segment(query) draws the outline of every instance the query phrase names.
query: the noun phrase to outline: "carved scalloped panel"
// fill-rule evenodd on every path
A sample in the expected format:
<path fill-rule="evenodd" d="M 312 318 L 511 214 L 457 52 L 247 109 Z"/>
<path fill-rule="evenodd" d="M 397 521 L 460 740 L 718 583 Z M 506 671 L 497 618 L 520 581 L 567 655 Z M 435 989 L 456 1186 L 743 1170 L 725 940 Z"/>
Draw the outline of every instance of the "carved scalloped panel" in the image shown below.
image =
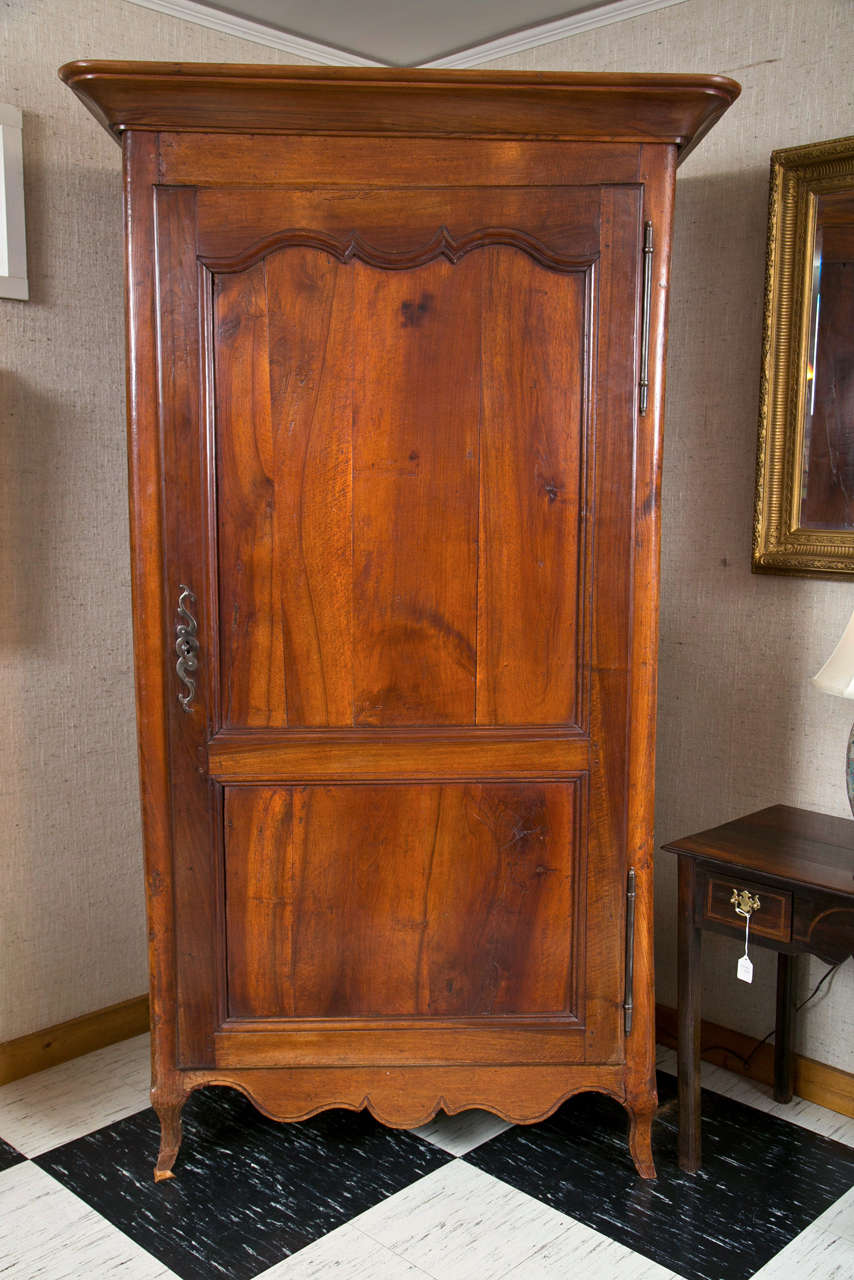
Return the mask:
<path fill-rule="evenodd" d="M 433 246 L 444 230 L 460 246 L 498 230 L 523 247 L 528 241 L 566 270 L 573 261 L 591 260 L 599 253 L 601 189 L 594 185 L 531 188 L 526 186 L 422 187 L 323 186 L 313 185 L 235 190 L 202 187 L 196 192 L 197 253 L 214 270 L 237 270 L 275 244 L 323 242 L 338 254 L 354 238 L 383 270 L 405 260 L 430 260 Z"/>
<path fill-rule="evenodd" d="M 546 1118 L 576 1092 L 595 1089 L 626 1105 L 623 1067 L 583 1066 L 482 1067 L 476 1070 L 445 1065 L 439 1068 L 385 1068 L 379 1080 L 376 1069 L 320 1068 L 308 1071 L 300 1069 L 227 1069 L 186 1073 L 186 1086 L 191 1089 L 217 1083 L 241 1090 L 263 1113 L 279 1121 L 301 1121 L 327 1108 L 366 1109 L 380 1122 L 392 1127 L 413 1128 L 428 1122 L 441 1110 L 452 1115 L 475 1107 L 488 1110 L 513 1123 L 533 1123 Z"/>

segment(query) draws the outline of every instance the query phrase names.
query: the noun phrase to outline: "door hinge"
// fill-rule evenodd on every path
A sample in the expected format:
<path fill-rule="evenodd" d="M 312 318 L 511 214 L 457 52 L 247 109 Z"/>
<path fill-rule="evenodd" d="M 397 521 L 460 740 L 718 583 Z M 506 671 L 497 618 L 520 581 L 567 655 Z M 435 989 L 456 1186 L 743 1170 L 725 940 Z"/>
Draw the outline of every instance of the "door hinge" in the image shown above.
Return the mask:
<path fill-rule="evenodd" d="M 628 870 L 626 896 L 626 933 L 624 1021 L 624 1030 L 627 1036 L 632 1030 L 633 1003 L 634 937 L 635 927 L 636 873 L 633 868 Z"/>
<path fill-rule="evenodd" d="M 639 414 L 645 414 L 647 409 L 649 381 L 649 352 L 652 282 L 652 267 L 654 247 L 653 224 L 648 220 L 644 225 L 643 258 L 643 291 L 639 393 Z"/>

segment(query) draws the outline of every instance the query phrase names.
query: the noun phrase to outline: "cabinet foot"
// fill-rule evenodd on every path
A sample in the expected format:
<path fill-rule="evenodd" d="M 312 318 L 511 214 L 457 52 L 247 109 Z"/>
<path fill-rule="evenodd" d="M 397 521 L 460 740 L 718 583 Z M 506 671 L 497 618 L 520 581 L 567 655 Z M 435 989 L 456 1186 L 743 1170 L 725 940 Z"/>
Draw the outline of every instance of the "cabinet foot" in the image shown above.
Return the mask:
<path fill-rule="evenodd" d="M 657 1176 L 653 1159 L 652 1144 L 652 1125 L 656 1110 L 648 1108 L 637 1109 L 627 1106 L 629 1117 L 629 1149 L 639 1176 L 645 1179 L 655 1179 Z"/>
<path fill-rule="evenodd" d="M 159 1152 L 154 1171 L 154 1181 L 158 1182 L 174 1177 L 172 1170 L 180 1148 L 182 1139 L 182 1131 L 181 1114 L 184 1103 L 183 1097 L 178 1100 L 153 1100 L 152 1104 L 160 1122 L 161 1136 Z"/>

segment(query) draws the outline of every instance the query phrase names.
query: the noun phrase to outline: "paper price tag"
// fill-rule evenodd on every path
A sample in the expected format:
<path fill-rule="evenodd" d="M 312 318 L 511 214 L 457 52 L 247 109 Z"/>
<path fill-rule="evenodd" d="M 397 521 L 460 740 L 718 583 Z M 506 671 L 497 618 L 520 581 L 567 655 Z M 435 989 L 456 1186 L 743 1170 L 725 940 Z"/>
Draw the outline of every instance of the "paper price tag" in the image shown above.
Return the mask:
<path fill-rule="evenodd" d="M 749 958 L 748 954 L 750 921 L 750 912 L 742 912 L 738 912 L 745 915 L 745 947 L 743 956 L 739 960 L 737 968 L 737 978 L 747 983 L 752 983 L 753 977 L 753 965 Z"/>

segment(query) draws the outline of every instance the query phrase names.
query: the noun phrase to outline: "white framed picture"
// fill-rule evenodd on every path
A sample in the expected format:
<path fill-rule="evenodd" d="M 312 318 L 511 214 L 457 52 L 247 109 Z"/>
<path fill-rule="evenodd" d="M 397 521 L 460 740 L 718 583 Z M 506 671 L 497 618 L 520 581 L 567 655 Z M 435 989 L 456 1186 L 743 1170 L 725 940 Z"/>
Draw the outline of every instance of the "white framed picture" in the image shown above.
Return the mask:
<path fill-rule="evenodd" d="M 26 300 L 29 296 L 27 274 L 25 231 L 22 146 L 22 113 L 17 107 L 0 103 L 0 297 Z"/>

